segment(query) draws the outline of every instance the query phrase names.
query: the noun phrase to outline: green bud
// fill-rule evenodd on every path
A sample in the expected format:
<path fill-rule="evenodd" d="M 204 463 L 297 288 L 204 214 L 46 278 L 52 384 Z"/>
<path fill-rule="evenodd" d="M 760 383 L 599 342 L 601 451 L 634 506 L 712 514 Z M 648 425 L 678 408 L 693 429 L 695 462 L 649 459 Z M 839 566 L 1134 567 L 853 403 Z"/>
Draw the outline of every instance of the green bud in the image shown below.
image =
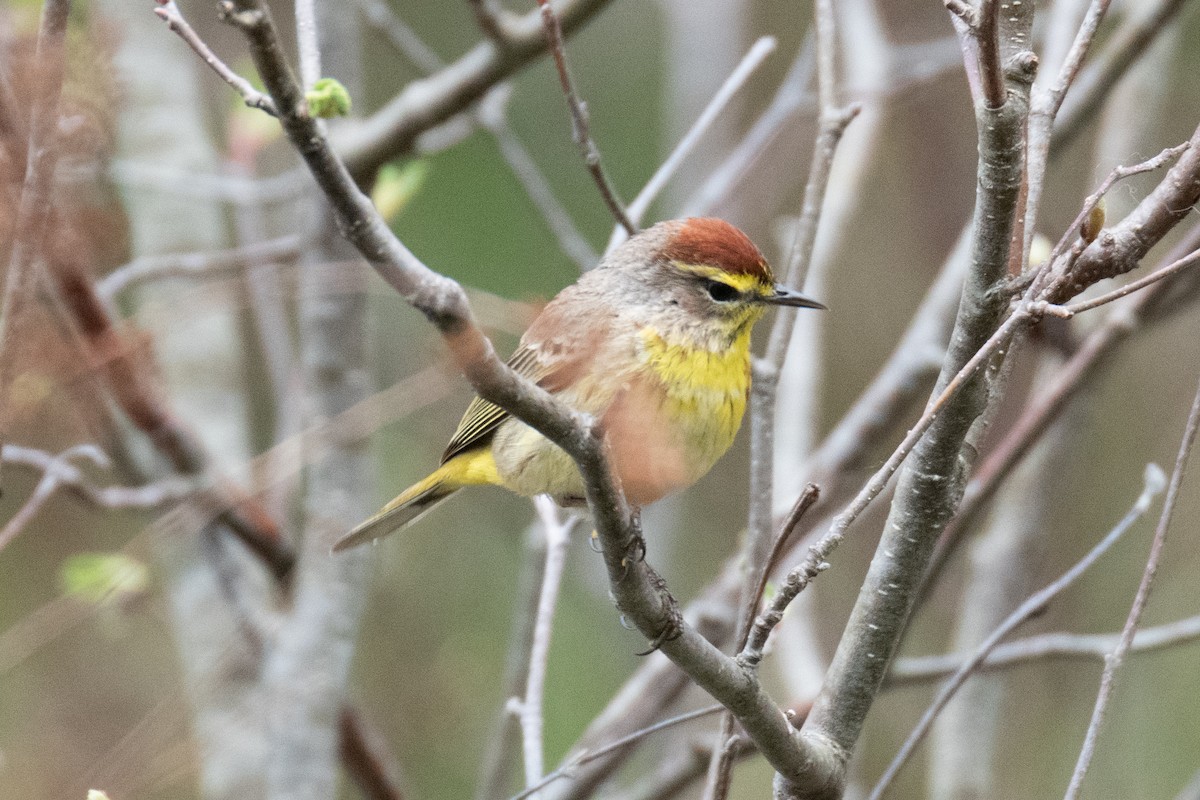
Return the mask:
<path fill-rule="evenodd" d="M 65 594 L 96 605 L 143 593 L 149 582 L 149 573 L 146 565 L 122 553 L 81 553 L 69 557 L 60 568 L 60 584 Z"/>
<path fill-rule="evenodd" d="M 350 94 L 342 84 L 333 78 L 323 78 L 316 81 L 311 89 L 305 94 L 310 114 L 314 117 L 321 118 L 329 118 L 349 115 L 351 108 L 351 101 Z"/>
<path fill-rule="evenodd" d="M 393 163 L 385 165 L 379 172 L 371 193 L 371 199 L 382 217 L 391 223 L 402 212 L 423 186 L 429 171 L 429 161 L 412 161 L 404 164 Z"/>

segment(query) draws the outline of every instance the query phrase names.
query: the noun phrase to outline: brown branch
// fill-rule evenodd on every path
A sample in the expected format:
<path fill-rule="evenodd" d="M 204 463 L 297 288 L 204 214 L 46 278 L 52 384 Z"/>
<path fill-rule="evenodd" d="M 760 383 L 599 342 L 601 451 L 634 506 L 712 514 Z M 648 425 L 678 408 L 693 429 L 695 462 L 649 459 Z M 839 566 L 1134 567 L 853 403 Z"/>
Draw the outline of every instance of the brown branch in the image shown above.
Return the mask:
<path fill-rule="evenodd" d="M 359 710 L 350 705 L 343 705 L 339 718 L 339 753 L 342 765 L 367 800 L 403 800 L 404 795 L 400 788 L 400 780 L 396 774 L 394 764 L 384 745 L 380 736 L 366 721 Z"/>
<path fill-rule="evenodd" d="M 544 27 L 560 82 L 571 115 L 573 140 L 579 148 L 588 170 L 612 216 L 631 235 L 637 233 L 638 227 L 632 222 L 602 166 L 600 152 L 590 133 L 588 112 L 578 96 L 567 64 L 562 32 L 559 20 L 548 0 L 538 0 Z"/>
<path fill-rule="evenodd" d="M 1098 281 L 1123 274 L 1135 268 L 1150 249 L 1191 212 L 1191 208 L 1200 198 L 1200 126 L 1189 140 L 1189 146 L 1167 173 L 1161 182 L 1120 222 L 1102 232 L 1080 255 L 1069 270 L 1057 276 L 1045 296 L 1050 302 L 1063 303 Z"/>
<path fill-rule="evenodd" d="M 46 0 L 42 10 L 34 59 L 35 80 L 27 146 L 24 180 L 17 203 L 7 270 L 1 278 L 4 283 L 0 300 L 0 447 L 9 436 L 11 384 L 15 376 L 14 344 L 21 340 L 18 325 L 22 323 L 25 304 L 36 282 L 35 261 L 44 257 L 48 228 L 54 206 L 52 194 L 58 157 L 57 132 L 59 121 L 59 103 L 63 86 L 66 56 L 65 43 L 71 0 Z"/>
<path fill-rule="evenodd" d="M 1000 442 L 977 467 L 967 486 L 955 517 L 943 532 L 934 551 L 922 591 L 923 596 L 936 583 L 941 571 L 978 515 L 1016 465 L 1073 398 L 1096 377 L 1096 373 L 1107 363 L 1118 345 L 1126 341 L 1143 324 L 1161 321 L 1168 309 L 1165 298 L 1184 281 L 1173 279 L 1148 288 L 1136 297 L 1131 306 L 1113 311 L 1083 342 L 1058 372 L 1056 380 L 1028 405 Z M 1192 230 L 1167 258 L 1172 261 L 1176 255 L 1200 246 L 1200 226 Z M 1194 272 L 1183 294 L 1194 297 L 1196 276 Z"/>
<path fill-rule="evenodd" d="M 1000 5 L 999 0 L 980 0 L 972 32 L 978 47 L 979 63 L 983 101 L 988 109 L 998 109 L 1005 103 L 1006 90 L 1000 55 L 998 17 Z"/>

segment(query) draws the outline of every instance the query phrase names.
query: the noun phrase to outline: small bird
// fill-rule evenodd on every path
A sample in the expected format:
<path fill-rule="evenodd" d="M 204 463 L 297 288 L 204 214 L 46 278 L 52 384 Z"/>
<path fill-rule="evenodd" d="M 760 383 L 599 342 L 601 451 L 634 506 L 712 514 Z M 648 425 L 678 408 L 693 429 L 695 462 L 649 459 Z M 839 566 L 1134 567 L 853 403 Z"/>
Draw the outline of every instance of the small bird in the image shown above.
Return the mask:
<path fill-rule="evenodd" d="M 819 302 L 777 283 L 760 250 L 736 227 L 714 217 L 664 221 L 633 236 L 546 305 L 523 336 L 508 365 L 571 406 L 598 418 L 608 440 L 612 467 L 630 503 L 639 507 L 698 481 L 730 447 L 743 419 L 751 382 L 751 330 L 770 305 L 823 309 Z M 496 484 L 524 496 L 547 494 L 564 506 L 585 502 L 584 482 L 573 461 L 562 449 L 499 407 L 477 397 L 470 404 L 434 472 L 405 491 L 334 544 L 336 551 L 381 537 L 409 523 L 463 487 Z"/>

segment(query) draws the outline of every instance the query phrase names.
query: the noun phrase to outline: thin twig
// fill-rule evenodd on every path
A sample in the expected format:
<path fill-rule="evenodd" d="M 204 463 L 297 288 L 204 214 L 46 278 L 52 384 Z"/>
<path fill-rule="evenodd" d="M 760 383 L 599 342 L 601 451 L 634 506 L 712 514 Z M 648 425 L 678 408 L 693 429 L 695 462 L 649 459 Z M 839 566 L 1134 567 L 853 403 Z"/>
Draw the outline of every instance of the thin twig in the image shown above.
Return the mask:
<path fill-rule="evenodd" d="M 1110 0 L 1092 0 L 1086 15 L 1072 37 L 1069 48 L 1065 41 L 1076 18 L 1073 7 L 1068 4 L 1056 5 L 1051 17 L 1051 29 L 1048 33 L 1038 78 L 1050 78 L 1050 70 L 1057 68 L 1053 83 L 1045 86 L 1043 80 L 1036 81 L 1031 96 L 1031 105 L 1027 138 L 1026 203 L 1024 218 L 1024 235 L 1021 262 L 1027 262 L 1035 231 L 1045 185 L 1046 171 L 1049 159 L 1054 121 L 1067 91 L 1073 82 L 1094 37 L 1096 30 L 1108 7 Z M 1061 66 L 1054 60 L 1064 48 Z"/>
<path fill-rule="evenodd" d="M 543 724 L 544 692 L 554 617 L 569 540 L 569 533 L 578 518 L 560 519 L 558 509 L 548 496 L 538 495 L 534 502 L 546 542 L 545 565 L 536 614 L 524 696 L 520 704 L 519 715 L 522 731 L 526 786 L 534 785 L 542 779 L 544 770 Z"/>
<path fill-rule="evenodd" d="M 1155 38 L 1171 28 L 1169 23 L 1188 0 L 1160 0 L 1157 6 L 1149 13 L 1130 14 L 1130 20 L 1115 32 L 1089 66 L 1079 76 L 1055 120 L 1051 148 L 1051 153 L 1062 151 L 1084 128 L 1085 123 L 1094 116 L 1113 88 L 1147 49 Z"/>
<path fill-rule="evenodd" d="M 686 158 L 711 127 L 713 123 L 728 106 L 733 97 L 743 88 L 749 78 L 776 48 L 777 42 L 774 37 L 765 36 L 758 39 L 727 78 L 686 133 L 628 206 L 626 212 L 633 223 L 640 224 L 649 207 L 674 175 Z M 615 229 L 610 237 L 607 250 L 611 250 L 627 238 L 627 232 L 621 227 Z"/>
<path fill-rule="evenodd" d="M 777 314 L 771 329 L 765 355 L 754 362 L 751 398 L 751 445 L 750 502 L 746 551 L 748 570 L 741 604 L 743 619 L 752 619 L 755 608 L 754 588 L 768 562 L 772 548 L 773 481 L 771 452 L 774 441 L 775 400 L 779 374 L 787 355 L 796 316 L 794 312 L 782 311 Z M 818 85 L 821 113 L 819 130 L 814 142 L 799 222 L 796 226 L 792 246 L 781 276 L 783 284 L 799 288 L 803 285 L 812 256 L 837 147 L 847 126 L 862 109 L 859 105 L 837 107 L 837 78 L 834 67 L 837 50 L 836 18 L 831 0 L 819 0 L 814 7 Z"/>
<path fill-rule="evenodd" d="M 426 74 L 437 71 L 444 66 L 444 62 L 393 9 L 385 0 L 357 0 L 358 5 L 368 23 L 377 30 L 381 32 L 392 42 L 393 46 L 419 69 Z"/>
<path fill-rule="evenodd" d="M 1104 662 L 1120 642 L 1120 633 L 1104 634 L 1084 634 L 1057 632 L 1027 637 L 998 645 L 978 667 L 980 673 L 1051 659 L 1086 659 Z M 962 667 L 966 657 L 958 652 L 944 655 L 901 657 L 894 662 L 885 685 L 890 688 L 931 681 L 950 676 Z M 1192 643 L 1200 639 L 1200 614 L 1171 622 L 1138 630 L 1130 647 L 1130 653 L 1144 653 Z"/>
<path fill-rule="evenodd" d="M 54 456 L 43 451 L 16 445 L 4 445 L 3 451 L 3 463 L 41 469 L 42 476 L 35 488 L 19 509 L 0 530 L 0 551 L 12 541 L 58 490 L 64 488 L 72 490 L 78 497 L 100 508 L 111 509 L 156 508 L 184 498 L 198 490 L 198 485 L 193 481 L 170 479 L 139 487 L 124 487 L 118 486 L 98 487 L 86 479 L 79 467 L 72 463 L 74 459 L 84 459 L 98 467 L 107 468 L 111 465 L 107 456 L 94 445 L 86 444 L 72 447 Z"/>
<path fill-rule="evenodd" d="M 1059 282 L 1064 281 L 1080 252 L 1075 250 L 1068 251 L 1078 239 L 1077 235 L 1113 185 L 1130 177 L 1159 169 L 1174 160 L 1191 147 L 1190 141 L 1165 149 L 1155 156 L 1140 163 L 1128 166 L 1116 166 L 1093 192 L 1085 199 L 1076 217 L 1066 229 L 1043 264 L 1032 274 L 1030 291 L 1026 296 L 1050 299 L 1057 289 L 1045 289 L 1046 285 L 1052 283 L 1056 277 Z"/>
<path fill-rule="evenodd" d="M 501 706 L 489 733 L 485 738 L 487 745 L 482 758 L 475 793 L 476 800 L 493 800 L 504 795 L 509 787 L 515 752 L 520 746 L 521 731 L 519 717 L 510 706 L 516 704 L 524 693 L 533 646 L 533 639 L 546 562 L 547 541 L 539 521 L 535 520 L 528 525 L 524 536 L 525 542 L 521 557 L 521 570 L 514 593 L 512 621 L 507 643 L 501 696 L 507 700 Z"/>
<path fill-rule="evenodd" d="M 422 80 L 413 81 L 376 113 L 338 135 L 337 150 L 355 176 L 370 176 L 383 164 L 411 152 L 421 134 L 440 125 L 466 110 L 492 88 L 547 51 L 547 38 L 540 12 L 534 11 L 519 18 L 504 17 L 505 41 L 503 48 L 489 38 L 477 45 L 443 70 Z M 613 0 L 562 0 L 555 5 L 563 34 L 570 35 Z"/>
<path fill-rule="evenodd" d="M 1043 610 L 1052 599 L 1070 586 L 1122 537 L 1148 510 L 1152 501 L 1164 488 L 1165 477 L 1157 465 L 1149 464 L 1145 471 L 1143 489 L 1131 508 L 1115 527 L 1081 559 L 1057 579 L 1029 597 L 983 640 L 971 656 L 956 671 L 952 678 L 943 685 L 872 791 L 869 800 L 879 800 L 899 771 L 925 736 L 936 717 L 966 680 L 978 667 L 1001 640 L 1022 624 Z"/>
<path fill-rule="evenodd" d="M 546 34 L 564 95 L 571 115 L 573 140 L 579 148 L 587 168 L 598 188 L 602 198 L 616 221 L 631 235 L 638 233 L 638 228 L 630 219 L 626 212 L 601 164 L 600 152 L 590 134 L 587 109 L 577 95 L 566 60 L 561 27 L 557 16 L 548 0 L 538 0 Z"/>
<path fill-rule="evenodd" d="M 1063 800 L 1073 800 L 1078 797 L 1090 765 L 1118 673 L 1131 646 L 1151 591 L 1190 457 L 1200 423 L 1200 384 L 1198 384 L 1179 449 L 1143 574 L 1117 645 L 1107 657 L 1092 715 L 1078 759 Z"/>
<path fill-rule="evenodd" d="M 247 106 L 259 109 L 273 116 L 278 116 L 278 111 L 272 98 L 260 92 L 247 80 L 236 73 L 217 56 L 198 35 L 184 17 L 175 0 L 168 0 L 154 9 L 154 13 L 166 22 L 168 29 L 174 32 L 223 80 L 237 91 L 242 97 Z"/>
<path fill-rule="evenodd" d="M 302 239 L 296 235 L 287 235 L 274 239 L 251 243 L 227 250 L 223 250 L 141 257 L 115 269 L 97 282 L 96 287 L 98 294 L 110 303 L 119 295 L 132 287 L 149 281 L 178 277 L 211 277 L 264 262 L 277 261 L 293 261 L 301 254 Z"/>
<path fill-rule="evenodd" d="M 506 109 L 511 90 L 506 83 L 491 91 L 481 102 L 478 116 L 483 126 L 495 139 L 502 156 L 546 221 L 547 225 L 558 241 L 560 247 L 583 271 L 594 267 L 600 257 L 576 226 L 570 214 L 558 199 L 540 167 L 513 131 L 507 120 Z"/>
<path fill-rule="evenodd" d="M 1063 307 L 1066 312 L 1073 314 L 1088 310 L 1107 304 L 1164 279 L 1169 278 L 1193 266 L 1200 261 L 1200 249 L 1144 277 L 1109 292 L 1090 299 L 1069 304 Z"/>
<path fill-rule="evenodd" d="M 557 239 L 562 250 L 575 261 L 582 271 L 596 266 L 599 256 L 580 232 L 568 212 L 557 198 L 539 166 L 508 124 L 507 107 L 513 90 L 510 83 L 502 83 L 490 90 L 480 101 L 476 117 L 483 128 L 494 137 L 501 154 Z M 388 5 L 380 0 L 358 0 L 371 22 L 386 33 L 395 47 L 426 73 L 432 73 L 442 68 L 445 64 Z"/>
<path fill-rule="evenodd" d="M 736 651 L 740 653 L 744 652 L 755 624 L 754 616 L 764 595 L 769 578 L 786 550 L 798 525 L 806 513 L 820 498 L 820 491 L 818 485 L 810 483 L 796 500 L 782 524 L 770 550 L 768 558 L 762 565 L 755 590 L 744 607 L 746 613 L 739 624 L 739 631 L 736 638 Z M 763 636 L 763 643 L 757 648 L 761 650 L 767 636 Z"/>
<path fill-rule="evenodd" d="M 716 704 L 680 714 L 628 734 L 593 750 L 579 752 L 564 765 L 545 776 L 542 780 L 510 798 L 510 800 L 524 800 L 530 797 L 554 781 L 569 777 L 573 769 L 603 757 L 628 746 L 648 736 L 687 722 L 717 713 L 725 709 L 724 705 Z"/>

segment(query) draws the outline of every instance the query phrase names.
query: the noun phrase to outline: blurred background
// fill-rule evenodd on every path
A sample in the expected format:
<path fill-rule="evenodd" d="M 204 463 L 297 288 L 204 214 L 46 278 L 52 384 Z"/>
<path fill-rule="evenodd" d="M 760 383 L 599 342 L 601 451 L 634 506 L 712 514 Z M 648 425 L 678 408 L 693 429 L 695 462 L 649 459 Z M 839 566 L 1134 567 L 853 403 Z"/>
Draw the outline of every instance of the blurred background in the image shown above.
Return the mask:
<path fill-rule="evenodd" d="M 56 186 L 59 244 L 76 253 L 113 313 L 118 356 L 159 377 L 152 389 L 205 454 L 204 483 L 236 487 L 277 519 L 284 541 L 298 542 L 323 514 L 333 529 L 371 511 L 432 468 L 471 395 L 431 326 L 357 259 L 303 247 L 322 221 L 314 189 L 270 119 L 246 107 L 153 15 L 153 2 L 77 2 L 69 25 L 64 110 L 78 122 L 63 146 Z M 81 798 L 94 787 L 115 799 L 217 797 L 196 739 L 243 735 L 265 712 L 257 700 L 196 721 L 198 661 L 230 658 L 219 635 L 181 645 L 181 621 L 205 605 L 188 591 L 180 539 L 203 557 L 207 540 L 179 520 L 164 524 L 165 505 L 114 509 L 62 486 L 22 518 L 44 475 L 5 452 L 0 524 L 9 524 L 0 557 L 0 794 L 11 798 Z M 781 437 L 802 451 L 831 429 L 889 356 L 970 216 L 975 192 L 975 128 L 959 47 L 944 8 L 925 0 L 838 3 L 841 97 L 864 104 L 839 153 L 808 289 L 831 309 L 802 318 L 787 363 L 796 385 L 780 398 Z M 774 36 L 775 49 L 704 135 L 645 221 L 703 212 L 744 228 L 775 264 L 785 263 L 815 133 L 809 4 L 748 0 L 613 0 L 568 41 L 567 54 L 606 168 L 623 199 L 634 197 L 759 36 Z M 531 503 L 498 490 L 474 490 L 364 554 L 344 591 L 357 593 L 348 695 L 381 739 L 407 798 L 473 797 L 506 699 L 505 665 L 513 626 L 529 613 L 523 579 L 531 558 Z M 511 77 L 505 97 L 491 97 L 491 130 L 472 113 L 422 139 L 385 171 L 393 230 L 426 265 L 467 285 L 480 320 L 506 355 L 539 305 L 580 274 L 580 261 L 603 251 L 614 224 L 580 160 L 554 65 L 542 57 Z M 981 562 L 987 569 L 1020 572 L 1034 590 L 1064 571 L 1122 516 L 1139 492 L 1146 462 L 1172 465 L 1200 364 L 1195 309 L 1187 307 L 1135 332 L 1071 406 L 1043 471 L 1027 477 L 1028 503 L 1043 510 L 1030 549 Z M 1189 139 L 1200 119 L 1200 12 L 1186 1 L 1097 113 L 1052 159 L 1038 229 L 1054 242 L 1107 172 Z M 138 479 L 129 464 L 161 463 L 90 381 L 109 361 L 81 362 L 50 303 L 34 303 L 12 358 L 8 444 L 52 454 L 89 442 L 117 463 L 107 466 L 90 450 L 73 459 L 91 486 L 179 485 Z M 1132 655 L 1122 674 L 1086 792 L 1091 797 L 1174 798 L 1200 766 L 1200 644 Z M 989 700 L 959 713 L 997 718 L 989 797 L 1053 797 L 1067 785 L 1096 694 L 1100 661 L 1039 661 L 988 675 Z M 644 659 L 644 640 L 621 625 L 582 525 L 571 540 L 547 675 L 545 721 L 547 764 L 556 765 Z M 370 115 L 433 63 L 457 60 L 482 38 L 468 2 L 359 0 L 336 11 L 353 18 L 363 71 L 351 82 L 356 114 Z M 732 451 L 696 486 L 645 511 L 650 560 L 684 603 L 699 594 L 735 552 L 746 520 L 748 455 L 744 432 Z M 808 671 L 830 658 L 875 544 L 887 505 L 880 502 L 859 524 L 805 604 L 806 626 L 764 666 L 776 698 L 799 703 Z M 342 378 L 363 397 L 336 436 L 294 438 L 332 415 L 304 386 L 322 364 L 298 352 L 314 291 L 357 306 L 365 333 L 361 357 Z M 1119 631 L 1146 559 L 1153 513 L 1080 582 L 1021 631 Z M 1197 615 L 1199 489 L 1187 483 L 1144 625 Z M 931 698 L 931 683 L 888 690 L 872 711 L 854 763 L 854 792 L 871 786 Z M 952 650 L 972 575 L 969 544 L 959 550 L 913 621 L 904 656 Z M 0 10 L 0 59 L 27 109 L 29 56 L 41 4 L 14 0 Z M 616 798 L 715 728 L 715 716 L 652 739 L 603 791 Z M 242 248 L 272 242 L 272 254 L 161 272 L 126 286 L 112 279 L 138 257 Z M 216 20 L 212 3 L 189 0 L 180 6 L 203 38 L 239 73 L 254 73 L 238 33 Z M 240 598 L 258 598 L 264 631 L 284 631 L 287 604 L 235 542 Z M 1016 368 L 993 430 L 997 438 L 1051 372 L 1033 368 L 1038 342 Z M 305 479 L 347 441 L 355 462 L 331 506 L 306 494 Z M 924 744 L 888 796 L 934 797 L 937 736 Z M 571 231 L 557 236 L 513 165 L 513 143 L 530 158 Z M 784 86 L 790 104 L 731 177 L 720 172 Z M 924 394 L 853 469 L 861 482 L 882 463 L 922 405 Z M 771 770 L 753 756 L 738 765 L 731 797 L 767 797 Z M 1153 174 L 1122 183 L 1108 198 L 1108 219 L 1117 220 L 1159 180 Z M 2 166 L 10 221 L 24 170 L 24 145 L 9 143 Z M 1097 44 L 1162 3 L 1114 2 Z M 1085 4 L 1039 3 L 1039 36 L 1055 18 Z M 784 509 L 805 475 L 776 476 Z M 113 427 L 134 444 L 124 457 L 106 451 Z M 428 51 L 396 47 L 396 20 Z M 1102 317 L 1075 321 L 1066 348 Z M 999 516 L 1022 504 L 1019 493 L 993 508 Z M 280 24 L 291 30 L 290 7 L 274 3 Z M 710 702 L 693 689 L 677 708 Z M 7 253 L 14 224 L 0 223 Z M 343 778 L 341 796 L 360 796 Z"/>

